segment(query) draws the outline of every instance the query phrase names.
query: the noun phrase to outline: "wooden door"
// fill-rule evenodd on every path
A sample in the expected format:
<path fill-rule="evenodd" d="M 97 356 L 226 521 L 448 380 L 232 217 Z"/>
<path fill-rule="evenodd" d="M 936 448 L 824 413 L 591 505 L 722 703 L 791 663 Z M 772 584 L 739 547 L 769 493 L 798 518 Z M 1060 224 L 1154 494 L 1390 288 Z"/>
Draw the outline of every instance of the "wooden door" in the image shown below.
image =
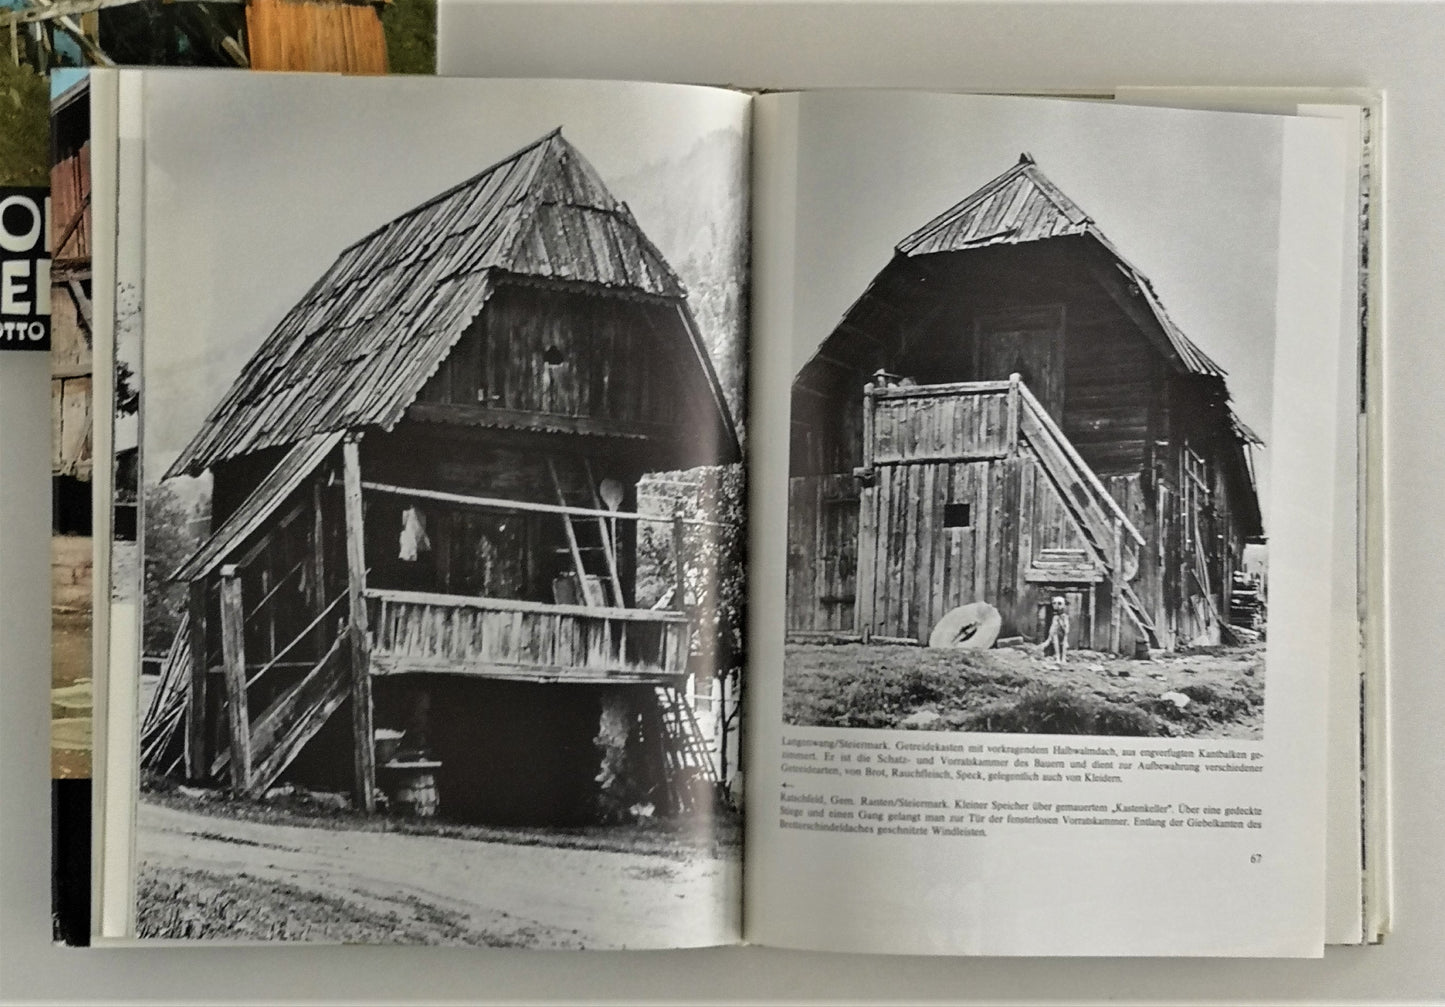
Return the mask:
<path fill-rule="evenodd" d="M 1064 403 L 1064 306 L 1059 304 L 980 314 L 975 319 L 976 380 L 1007 380 L 1012 373 L 1019 373 L 1023 381 L 1056 422 L 1061 422 Z"/>

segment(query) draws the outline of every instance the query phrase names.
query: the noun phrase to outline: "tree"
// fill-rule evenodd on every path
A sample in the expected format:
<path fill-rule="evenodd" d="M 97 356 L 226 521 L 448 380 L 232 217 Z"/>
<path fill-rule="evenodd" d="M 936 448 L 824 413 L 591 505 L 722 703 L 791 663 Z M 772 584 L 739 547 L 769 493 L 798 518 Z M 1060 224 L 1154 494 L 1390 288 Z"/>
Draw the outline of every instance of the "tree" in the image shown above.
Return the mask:
<path fill-rule="evenodd" d="M 7 58 L 0 58 L 0 175 L 9 185 L 30 186 L 49 186 L 49 100 L 47 79 L 27 66 L 14 64 Z"/>
<path fill-rule="evenodd" d="M 726 704 L 718 712 L 720 776 L 725 782 L 729 776 L 727 761 L 728 739 L 742 708 L 742 675 L 746 605 L 746 476 L 741 463 L 705 469 L 700 493 L 694 498 L 697 516 L 717 522 L 717 526 L 695 526 L 695 534 L 684 539 L 684 579 L 693 602 L 693 614 L 697 630 L 694 645 L 696 655 L 711 668 L 719 686 L 719 695 L 734 697 L 730 710 Z"/>
<path fill-rule="evenodd" d="M 187 585 L 167 580 L 199 546 L 199 536 L 194 530 L 194 511 L 167 482 L 147 487 L 144 499 L 145 543 L 144 554 L 144 612 L 143 647 L 146 654 L 164 654 L 174 638 L 187 605 Z"/>
<path fill-rule="evenodd" d="M 690 656 L 695 667 L 710 669 L 721 694 L 734 700 L 718 711 L 721 779 L 728 779 L 728 738 L 735 727 L 742 704 L 742 667 L 744 654 L 746 534 L 745 511 L 746 480 L 742 464 L 649 475 L 639 487 L 639 511 L 683 520 L 679 523 L 660 521 L 642 522 L 638 537 L 637 601 L 641 606 L 659 602 L 688 611 L 695 629 Z M 683 599 L 677 600 L 678 559 L 681 563 Z"/>

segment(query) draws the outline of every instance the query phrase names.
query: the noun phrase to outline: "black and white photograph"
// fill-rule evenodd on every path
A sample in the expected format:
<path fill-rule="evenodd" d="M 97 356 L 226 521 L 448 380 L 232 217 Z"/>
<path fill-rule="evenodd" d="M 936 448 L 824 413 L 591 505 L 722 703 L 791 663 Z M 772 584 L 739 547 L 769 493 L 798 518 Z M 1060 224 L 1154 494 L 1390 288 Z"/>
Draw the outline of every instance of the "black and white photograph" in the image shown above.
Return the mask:
<path fill-rule="evenodd" d="M 1042 103 L 1010 115 L 970 116 L 921 97 L 906 117 L 884 115 L 866 96 L 803 116 L 790 451 L 784 721 L 794 725 L 1023 733 L 1261 738 L 1268 600 L 1267 513 L 1282 143 L 1278 120 Z M 806 151 L 854 150 L 846 163 L 806 157 Z"/>
<path fill-rule="evenodd" d="M 563 948 L 691 946 L 735 941 L 739 928 L 742 644 L 747 158 L 747 97 L 699 88 L 576 82 L 406 81 L 152 72 L 145 77 L 145 235 L 141 507 L 144 593 L 140 803 L 137 814 L 137 933 L 144 938 L 450 944 Z"/>

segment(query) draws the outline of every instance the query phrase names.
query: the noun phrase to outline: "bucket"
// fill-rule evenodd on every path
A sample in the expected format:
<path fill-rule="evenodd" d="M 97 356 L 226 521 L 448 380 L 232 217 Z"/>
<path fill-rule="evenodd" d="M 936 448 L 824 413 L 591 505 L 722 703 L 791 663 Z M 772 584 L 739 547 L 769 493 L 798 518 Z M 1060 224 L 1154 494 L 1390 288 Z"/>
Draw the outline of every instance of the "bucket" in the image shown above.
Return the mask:
<path fill-rule="evenodd" d="M 388 728 L 377 728 L 374 733 L 375 760 L 378 765 L 384 765 L 394 759 L 397 753 L 404 732 Z"/>
<path fill-rule="evenodd" d="M 392 762 L 385 765 L 390 784 L 388 795 L 393 808 L 401 814 L 419 818 L 431 818 L 437 814 L 439 799 L 434 771 L 442 766 L 440 762 L 428 760 L 405 763 Z"/>

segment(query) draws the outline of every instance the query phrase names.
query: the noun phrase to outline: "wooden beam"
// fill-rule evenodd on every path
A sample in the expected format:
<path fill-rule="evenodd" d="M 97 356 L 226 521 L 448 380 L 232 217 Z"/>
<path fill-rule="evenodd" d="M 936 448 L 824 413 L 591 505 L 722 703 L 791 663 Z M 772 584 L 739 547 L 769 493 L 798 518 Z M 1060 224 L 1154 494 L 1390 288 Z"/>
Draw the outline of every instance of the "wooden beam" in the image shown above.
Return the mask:
<path fill-rule="evenodd" d="M 67 15 L 60 15 L 54 19 L 60 28 L 70 35 L 94 65 L 101 67 L 114 67 L 115 63 L 82 29 L 72 17 Z M 43 9 L 51 9 L 58 0 L 34 0 Z"/>
<path fill-rule="evenodd" d="M 585 435 L 622 440 L 675 440 L 681 435 L 675 426 L 556 415 L 541 415 L 527 411 L 488 406 L 454 403 L 417 402 L 407 409 L 408 416 L 422 422 L 456 424 L 577 435 Z"/>
<path fill-rule="evenodd" d="M 318 478 L 313 480 L 312 487 L 311 569 L 312 609 L 319 617 L 326 609 L 325 528 L 321 488 L 322 480 Z M 315 652 L 320 653 L 326 640 L 326 629 L 318 623 L 314 642 Z"/>
<path fill-rule="evenodd" d="M 227 719 L 229 736 L 231 789 L 234 795 L 243 796 L 248 792 L 251 775 L 250 726 L 246 686 L 244 632 L 245 628 L 241 580 L 236 566 L 222 567 L 220 583 L 220 601 L 223 659 L 227 705 Z"/>
<path fill-rule="evenodd" d="M 672 529 L 672 543 L 675 571 L 675 583 L 674 608 L 679 611 L 685 611 L 686 585 L 683 558 L 684 534 L 681 516 L 675 508 Z"/>
<path fill-rule="evenodd" d="M 1016 455 L 1018 451 L 1020 396 L 1019 391 L 1021 376 L 1018 372 L 1010 373 L 1007 406 L 1007 432 L 1008 452 L 1010 456 Z"/>
<path fill-rule="evenodd" d="M 563 514 L 575 517 L 598 517 L 634 521 L 647 521 L 666 524 L 671 522 L 671 517 L 647 515 L 619 510 L 615 512 L 592 508 L 453 493 L 364 481 L 360 486 L 366 491 L 396 495 L 417 499 L 428 499 L 465 506 L 520 512 Z M 727 523 L 695 518 L 682 518 L 685 524 L 703 527 L 722 528 L 730 527 Z"/>
<path fill-rule="evenodd" d="M 375 762 L 373 716 L 367 629 L 365 559 L 361 476 L 359 467 L 358 434 L 348 434 L 342 444 L 349 615 L 348 635 L 351 658 L 351 685 L 353 740 L 353 797 L 355 806 L 370 813 L 375 811 Z"/>
<path fill-rule="evenodd" d="M 365 591 L 365 597 L 391 603 L 444 606 L 451 608 L 472 608 L 484 611 L 561 615 L 596 619 L 653 623 L 684 623 L 688 621 L 685 615 L 666 609 L 603 607 L 547 603 L 527 600 L 508 599 L 372 588 Z"/>
<path fill-rule="evenodd" d="M 35 4 L 15 10 L 7 10 L 0 14 L 0 26 L 17 26 L 21 24 L 47 21 L 77 15 L 83 15 L 114 7 L 126 6 L 142 0 L 55 0 L 47 4 Z M 205 0 L 205 2 L 228 3 L 243 3 L 247 0 Z M 167 0 L 168 3 L 179 2 L 188 2 L 188 0 Z"/>
<path fill-rule="evenodd" d="M 377 677 L 416 675 L 435 675 L 504 680 L 543 684 L 661 684 L 680 683 L 686 676 L 686 668 L 666 668 L 660 657 L 657 668 L 634 664 L 623 667 L 593 668 L 570 666 L 412 656 L 395 656 L 379 652 L 372 661 L 372 674 Z"/>
<path fill-rule="evenodd" d="M 863 404 L 862 468 L 870 471 L 873 467 L 875 427 L 875 412 L 876 408 L 875 387 L 871 382 L 865 384 Z"/>
<path fill-rule="evenodd" d="M 90 205 L 91 196 L 89 192 L 85 192 L 80 205 L 62 230 L 60 237 L 56 239 L 53 245 L 57 258 L 65 258 L 59 254 L 64 250 L 66 244 L 76 231 L 84 220 L 87 211 Z"/>
<path fill-rule="evenodd" d="M 191 663 L 185 743 L 186 777 L 194 783 L 206 782 L 209 778 L 209 757 L 206 750 L 208 702 L 207 689 L 207 662 L 206 591 L 204 578 L 189 583 L 189 613 L 188 626 Z"/>
<path fill-rule="evenodd" d="M 1110 579 L 1111 591 L 1111 608 L 1109 644 L 1111 653 L 1119 654 L 1121 647 L 1123 592 L 1122 549 L 1123 537 L 1123 520 L 1116 517 L 1113 523 L 1113 534 Z"/>
<path fill-rule="evenodd" d="M 875 388 L 874 394 L 880 398 L 895 399 L 925 397 L 942 397 L 955 395 L 1005 393 L 1010 389 L 1010 383 L 1006 380 L 995 380 L 918 385 L 903 385 Z"/>

